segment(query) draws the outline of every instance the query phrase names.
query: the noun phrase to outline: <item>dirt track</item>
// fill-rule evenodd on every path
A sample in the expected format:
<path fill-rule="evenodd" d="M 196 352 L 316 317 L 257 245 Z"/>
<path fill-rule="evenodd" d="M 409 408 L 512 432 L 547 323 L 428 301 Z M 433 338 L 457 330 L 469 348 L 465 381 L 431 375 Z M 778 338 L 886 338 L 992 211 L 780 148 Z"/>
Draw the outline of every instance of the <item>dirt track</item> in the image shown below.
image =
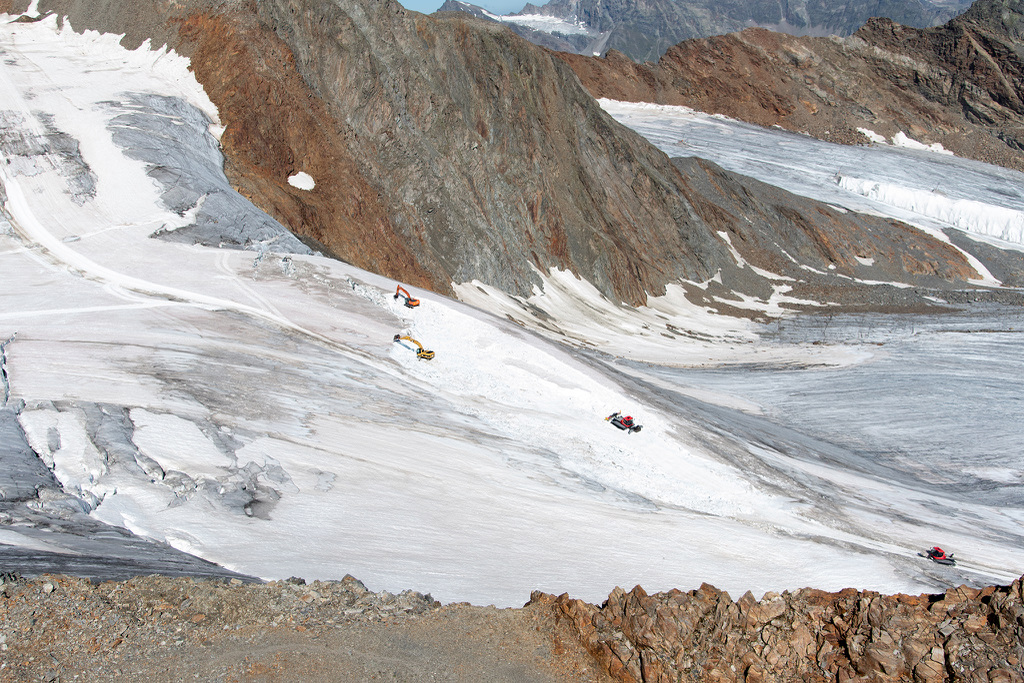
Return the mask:
<path fill-rule="evenodd" d="M 150 577 L 94 585 L 80 578 L 45 576 L 37 579 L 8 581 L 0 590 L 0 681 L 249 681 L 609 681 L 544 604 L 516 609 L 454 605 L 442 606 L 419 593 L 373 594 L 352 578 L 340 582 L 241 584 L 222 581 Z"/>

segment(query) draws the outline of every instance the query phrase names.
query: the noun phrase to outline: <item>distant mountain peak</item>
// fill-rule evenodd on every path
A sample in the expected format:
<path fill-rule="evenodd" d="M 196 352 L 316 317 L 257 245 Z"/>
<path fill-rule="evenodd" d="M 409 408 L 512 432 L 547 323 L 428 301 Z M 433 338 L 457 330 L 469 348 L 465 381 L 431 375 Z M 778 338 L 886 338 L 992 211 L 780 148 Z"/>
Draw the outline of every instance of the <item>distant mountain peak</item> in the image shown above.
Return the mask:
<path fill-rule="evenodd" d="M 541 6 L 528 3 L 520 12 L 499 16 L 466 2 L 448 0 L 438 11 L 462 11 L 504 23 L 531 42 L 557 50 L 579 54 L 604 54 L 613 48 L 636 61 L 655 61 L 672 46 L 684 40 L 726 34 L 752 27 L 763 27 L 793 35 L 850 36 L 872 17 L 883 16 L 904 25 L 919 27 L 937 26 L 951 19 L 968 6 L 967 0 L 953 0 L 943 3 L 914 0 L 848 0 L 832 3 L 817 2 L 791 3 L 784 0 L 618 0 L 554 0 Z M 567 26 L 577 26 L 575 33 L 583 32 L 601 39 L 589 41 L 566 39 Z M 546 17 L 548 22 L 528 21 L 527 17 Z M 554 41 L 552 36 L 560 36 L 561 42 Z"/>
<path fill-rule="evenodd" d="M 1017 40 L 1024 38 L 1024 0 L 978 0 L 962 15 L 962 19 L 1004 34 L 1010 38 Z"/>

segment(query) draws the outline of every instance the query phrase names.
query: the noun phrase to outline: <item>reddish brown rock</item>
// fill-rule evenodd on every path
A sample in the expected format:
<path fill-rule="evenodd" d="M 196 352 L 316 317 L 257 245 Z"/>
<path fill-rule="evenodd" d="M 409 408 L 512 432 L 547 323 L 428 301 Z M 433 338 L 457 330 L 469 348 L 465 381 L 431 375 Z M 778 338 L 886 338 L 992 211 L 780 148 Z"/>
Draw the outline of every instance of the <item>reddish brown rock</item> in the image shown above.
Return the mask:
<path fill-rule="evenodd" d="M 444 291 L 450 283 L 424 266 L 397 234 L 379 190 L 361 172 L 347 149 L 352 132 L 334 121 L 323 102 L 311 94 L 296 69 L 291 50 L 250 13 L 236 12 L 219 14 L 193 13 L 180 21 L 180 36 L 191 48 L 192 69 L 212 100 L 218 104 L 225 130 L 222 139 L 228 177 L 236 188 L 299 235 L 315 239 L 331 253 L 364 269 L 393 276 L 412 284 Z M 317 180 L 312 192 L 293 188 L 286 179 L 301 170 Z"/>
<path fill-rule="evenodd" d="M 937 596 L 888 596 L 849 589 L 834 594 L 808 589 L 782 595 L 766 594 L 759 602 L 748 594 L 733 602 L 729 595 L 707 585 L 685 594 L 679 591 L 649 595 L 638 587 L 627 593 L 617 588 L 600 608 L 563 596 L 534 595 L 530 602 L 547 604 L 572 624 L 581 641 L 609 673 L 622 681 L 847 681 L 1021 681 L 1020 662 L 1024 660 L 1024 609 L 1022 605 L 1022 579 L 1010 585 L 979 590 L 962 587 Z"/>

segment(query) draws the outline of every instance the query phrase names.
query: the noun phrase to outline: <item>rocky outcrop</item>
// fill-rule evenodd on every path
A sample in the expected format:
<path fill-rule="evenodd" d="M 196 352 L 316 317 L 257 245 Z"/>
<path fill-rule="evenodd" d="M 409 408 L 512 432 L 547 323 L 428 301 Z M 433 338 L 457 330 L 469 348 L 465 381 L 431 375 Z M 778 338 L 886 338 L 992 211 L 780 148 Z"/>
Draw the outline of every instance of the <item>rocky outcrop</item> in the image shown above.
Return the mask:
<path fill-rule="evenodd" d="M 534 593 L 531 604 L 548 604 L 571 623 L 584 645 L 613 677 L 623 682 L 682 681 L 842 681 L 846 680 L 934 682 L 945 681 L 994 681 L 1020 683 L 1024 656 L 1024 596 L 1021 579 L 1011 585 L 974 589 L 960 587 L 939 595 L 887 595 L 850 589 L 834 593 L 808 589 L 754 598 L 749 592 L 734 602 L 729 595 L 706 584 L 692 592 L 672 591 L 649 596 L 640 586 L 627 593 L 617 588 L 600 607 L 566 597 Z"/>
<path fill-rule="evenodd" d="M 349 683 L 376 680 L 473 682 L 606 683 L 612 680 L 576 642 L 567 623 L 558 624 L 547 606 L 512 610 L 463 604 L 442 606 L 428 595 L 406 590 L 398 594 L 370 591 L 351 576 L 339 581 L 280 580 L 264 584 L 229 580 L 170 579 L 150 576 L 123 581 L 96 583 L 64 576 L 44 576 L 27 580 L 7 571 L 0 574 L 0 681 L 125 681 L 151 683 L 176 683 L 180 681 L 311 681 Z"/>
<path fill-rule="evenodd" d="M 415 591 L 373 593 L 351 576 L 340 581 L 245 583 L 239 579 L 205 580 L 141 576 L 127 581 L 96 583 L 59 575 L 25 579 L 6 571 L 0 575 L 0 678 L 7 680 L 86 680 L 116 678 L 137 681 L 216 680 L 425 680 L 682 682 L 859 681 L 1021 683 L 1024 654 L 1024 598 L 1021 581 L 981 589 L 953 588 L 940 595 L 887 595 L 851 589 L 831 593 L 810 589 L 753 597 L 749 592 L 737 600 L 707 584 L 698 589 L 649 595 L 641 588 L 614 590 L 602 606 L 536 591 L 524 608 L 498 610 L 465 604 L 443 605 Z"/>
<path fill-rule="evenodd" d="M 880 282 L 912 279 L 921 287 L 944 289 L 948 283 L 974 278 L 974 270 L 952 245 L 934 240 L 922 232 L 894 220 L 846 212 L 728 171 L 697 157 L 673 159 L 684 178 L 691 195 L 703 198 L 697 206 L 701 219 L 740 253 L 744 262 L 722 265 L 730 283 L 727 287 L 713 281 L 705 289 L 691 288 L 689 298 L 711 308 L 730 313 L 727 302 L 737 300 L 736 290 L 766 299 L 771 296 L 773 283 L 756 276 L 751 266 L 779 276 L 792 296 L 805 300 L 835 302 L 850 310 L 859 309 L 894 310 L 914 308 L 920 304 L 918 293 L 891 287 L 868 294 L 863 288 L 847 286 L 851 279 Z M 1007 262 L 1006 278 L 1019 277 L 1024 271 Z"/>
<path fill-rule="evenodd" d="M 709 277 L 725 250 L 693 216 L 692 203 L 680 186 L 678 173 L 658 151 L 607 118 L 559 61 L 502 28 L 450 14 L 434 18 L 405 12 L 398 4 L 347 1 L 297 3 L 261 2 L 260 15 L 291 48 L 303 78 L 349 130 L 362 171 L 382 192 L 401 242 L 414 245 L 421 263 L 450 282 L 481 279 L 513 292 L 526 294 L 536 281 L 533 269 L 570 268 L 621 300 L 637 302 L 672 277 Z"/>
<path fill-rule="evenodd" d="M 450 283 L 479 279 L 515 293 L 528 293 L 539 282 L 534 271 L 558 267 L 579 273 L 615 299 L 639 303 L 677 278 L 707 279 L 728 256 L 728 250 L 700 222 L 674 168 L 665 156 L 606 116 L 563 63 L 504 29 L 450 14 L 438 19 L 408 12 L 395 2 L 300 0 L 261 3 L 255 8 L 243 2 L 162 4 L 155 1 L 116 11 L 107 5 L 95 13 L 82 2 L 41 3 L 69 14 L 72 26 L 128 33 L 129 44 L 140 41 L 150 22 L 137 18 L 148 13 L 178 32 L 168 40 L 192 58 L 194 71 L 219 109 L 226 128 L 223 139 L 228 173 L 236 187 L 298 234 L 316 239 L 339 258 L 392 277 L 447 293 Z M 288 186 L 287 176 L 301 169 L 318 181 L 309 192 Z"/>
<path fill-rule="evenodd" d="M 872 19 L 850 38 L 799 38 L 758 28 L 703 40 L 690 40 L 672 47 L 657 64 L 635 64 L 622 54 L 610 53 L 603 59 L 560 54 L 575 71 L 587 89 L 596 97 L 687 106 L 766 126 L 778 126 L 834 142 L 857 144 L 869 141 L 858 129 L 866 129 L 889 138 L 902 131 L 923 143 L 937 143 L 959 155 L 1024 171 L 1024 50 L 1020 41 L 1024 5 L 1018 0 L 979 0 L 967 13 L 936 29 L 913 29 L 885 19 Z"/>

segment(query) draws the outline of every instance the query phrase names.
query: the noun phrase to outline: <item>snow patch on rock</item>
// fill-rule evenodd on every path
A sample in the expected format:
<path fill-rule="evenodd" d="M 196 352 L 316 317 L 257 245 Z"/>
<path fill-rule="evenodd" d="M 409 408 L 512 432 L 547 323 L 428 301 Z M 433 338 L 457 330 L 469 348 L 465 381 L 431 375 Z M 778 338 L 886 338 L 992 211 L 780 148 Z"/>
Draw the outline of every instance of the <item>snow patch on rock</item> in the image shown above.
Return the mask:
<path fill-rule="evenodd" d="M 313 190 L 316 184 L 312 176 L 304 172 L 298 172 L 288 177 L 288 183 L 292 186 L 304 190 L 309 191 Z"/>

